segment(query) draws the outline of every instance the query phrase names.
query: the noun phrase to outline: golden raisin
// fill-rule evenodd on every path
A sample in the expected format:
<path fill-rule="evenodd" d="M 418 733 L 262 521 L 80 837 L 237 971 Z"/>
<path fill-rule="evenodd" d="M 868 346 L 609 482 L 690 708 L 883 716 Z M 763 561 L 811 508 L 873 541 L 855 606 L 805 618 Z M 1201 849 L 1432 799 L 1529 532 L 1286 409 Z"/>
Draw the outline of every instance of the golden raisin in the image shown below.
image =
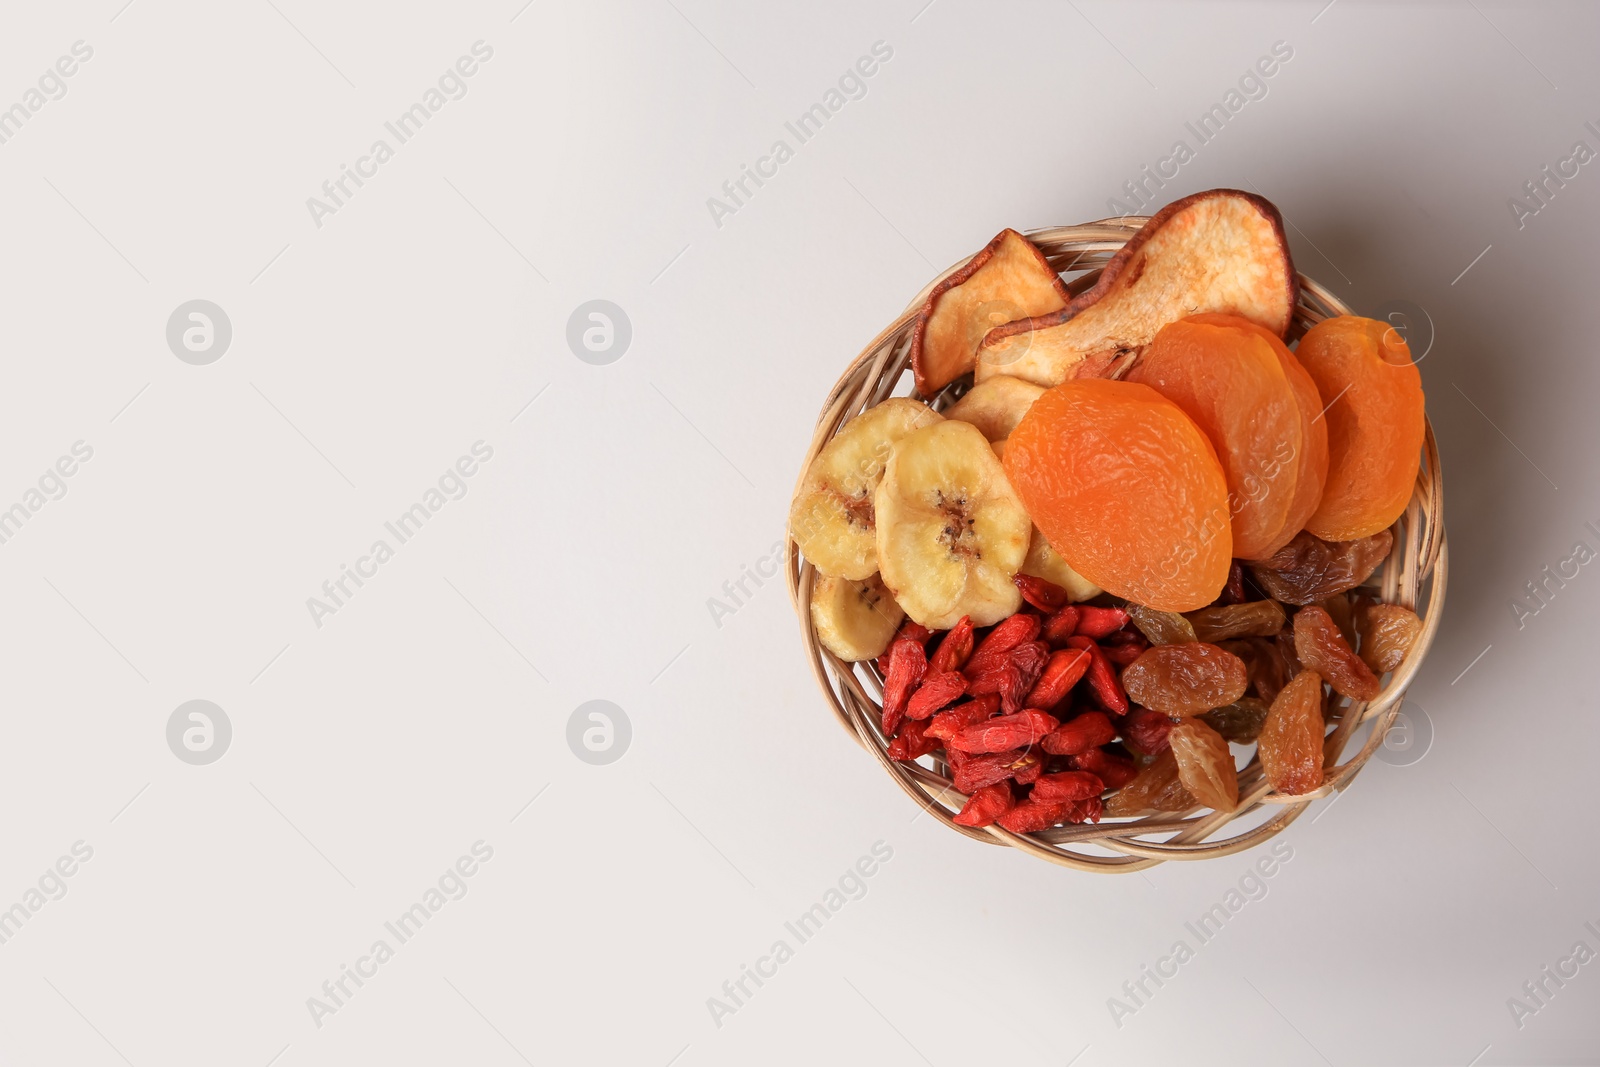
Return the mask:
<path fill-rule="evenodd" d="M 1207 723 L 1227 741 L 1238 744 L 1251 744 L 1257 741 L 1269 710 L 1269 703 L 1259 698 L 1246 696 L 1231 704 L 1211 710 L 1198 717 L 1200 721 Z"/>
<path fill-rule="evenodd" d="M 1287 620 L 1281 605 L 1271 599 L 1246 603 L 1210 607 L 1186 614 L 1186 619 L 1192 625 L 1194 636 L 1190 639 L 1214 643 L 1226 639 L 1248 636 L 1274 636 L 1285 627 Z"/>
<path fill-rule="evenodd" d="M 1179 779 L 1199 803 L 1218 811 L 1233 811 L 1238 805 L 1238 786 L 1236 765 L 1227 741 L 1215 730 L 1197 719 L 1186 719 L 1171 729 L 1169 737 L 1172 752 L 1176 760 Z"/>
<path fill-rule="evenodd" d="M 1272 598 L 1289 604 L 1302 605 L 1317 603 L 1331 596 L 1348 591 L 1364 582 L 1391 552 L 1393 537 L 1386 529 L 1360 540 L 1327 542 L 1303 531 L 1273 555 L 1250 566 L 1254 579 Z"/>
<path fill-rule="evenodd" d="M 1323 676 L 1337 693 L 1355 700 L 1369 701 L 1378 696 L 1382 688 L 1379 680 L 1350 647 L 1327 611 L 1322 607 L 1314 605 L 1300 609 L 1294 620 L 1294 645 L 1297 656 L 1306 668 Z"/>
<path fill-rule="evenodd" d="M 1421 620 L 1414 612 L 1400 605 L 1371 604 L 1357 614 L 1356 620 L 1360 638 L 1360 657 L 1377 675 L 1393 671 L 1400 666 L 1422 628 Z"/>
<path fill-rule="evenodd" d="M 1161 611 L 1140 605 L 1129 603 L 1126 609 L 1130 619 L 1153 645 L 1174 644 L 1197 641 L 1196 630 L 1186 617 L 1178 613 Z"/>
<path fill-rule="evenodd" d="M 1240 658 L 1212 644 L 1194 642 L 1182 644 L 1152 646 L 1125 668 L 1121 679 L 1128 696 L 1137 703 L 1171 716 L 1193 715 L 1231 703 L 1244 695 L 1249 682 L 1245 665 Z"/>
<path fill-rule="evenodd" d="M 1322 713 L 1322 679 L 1315 671 L 1307 670 L 1295 676 L 1272 703 L 1258 740 L 1258 749 L 1265 778 L 1275 791 L 1283 794 L 1298 795 L 1314 791 L 1321 786 L 1323 779 L 1323 745 L 1325 728 Z"/>
<path fill-rule="evenodd" d="M 1113 816 L 1136 816 L 1150 811 L 1181 812 L 1197 806 L 1197 801 L 1179 779 L 1176 758 L 1168 747 L 1135 777 L 1120 789 L 1111 794 L 1105 803 L 1105 814 Z"/>

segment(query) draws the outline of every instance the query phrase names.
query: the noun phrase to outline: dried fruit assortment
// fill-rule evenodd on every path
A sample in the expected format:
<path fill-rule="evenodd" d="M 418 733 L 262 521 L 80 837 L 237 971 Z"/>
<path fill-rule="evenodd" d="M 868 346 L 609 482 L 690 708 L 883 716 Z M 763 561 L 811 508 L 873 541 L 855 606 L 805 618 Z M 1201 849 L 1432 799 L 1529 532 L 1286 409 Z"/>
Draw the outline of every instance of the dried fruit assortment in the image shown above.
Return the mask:
<path fill-rule="evenodd" d="M 914 329 L 910 354 L 918 397 L 891 397 L 845 423 L 812 460 L 790 510 L 791 537 L 817 573 L 809 604 L 816 640 L 842 662 L 873 663 L 882 686 L 881 728 L 890 759 L 926 762 L 966 798 L 953 822 L 1029 834 L 1055 826 L 1240 806 L 1239 746 L 1255 745 L 1266 784 L 1280 794 L 1302 796 L 1323 786 L 1326 732 L 1351 703 L 1374 700 L 1422 635 L 1422 621 L 1405 606 L 1380 602 L 1372 577 L 1394 548 L 1393 526 L 1410 503 L 1426 431 L 1420 378 L 1403 341 L 1387 324 L 1350 315 L 1326 319 L 1287 346 L 1298 286 L 1276 209 L 1256 196 L 1221 189 L 1185 198 L 1155 216 L 1089 283 L 1067 287 L 1038 247 L 1011 229 L 931 290 Z"/>

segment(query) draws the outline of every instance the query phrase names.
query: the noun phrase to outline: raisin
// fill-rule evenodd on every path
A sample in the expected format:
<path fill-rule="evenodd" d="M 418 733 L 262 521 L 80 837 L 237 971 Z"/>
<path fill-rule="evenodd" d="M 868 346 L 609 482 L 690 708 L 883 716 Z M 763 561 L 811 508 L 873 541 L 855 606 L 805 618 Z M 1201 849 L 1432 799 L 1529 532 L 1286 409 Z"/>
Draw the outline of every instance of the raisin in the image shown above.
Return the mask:
<path fill-rule="evenodd" d="M 1119 721 L 1120 734 L 1129 747 L 1144 755 L 1155 755 L 1165 750 L 1168 744 L 1168 738 L 1173 725 L 1172 718 L 1147 708 L 1135 707 Z"/>
<path fill-rule="evenodd" d="M 1105 813 L 1114 816 L 1129 816 L 1142 815 L 1149 811 L 1180 812 L 1195 807 L 1198 803 L 1179 779 L 1176 758 L 1169 748 L 1124 786 L 1112 794 L 1105 804 Z"/>
<path fill-rule="evenodd" d="M 1414 612 L 1402 606 L 1374 603 L 1367 606 L 1355 616 L 1360 636 L 1360 656 L 1375 673 L 1381 674 L 1395 670 L 1400 666 L 1422 628 L 1421 620 Z"/>
<path fill-rule="evenodd" d="M 1049 801 L 1079 801 L 1099 797 L 1104 790 L 1104 784 L 1098 776 L 1086 771 L 1073 770 L 1043 775 L 1037 780 L 1030 794 L 1030 799 Z"/>
<path fill-rule="evenodd" d="M 1087 711 L 1062 724 L 1042 739 L 1041 746 L 1048 753 L 1059 755 L 1076 755 L 1081 754 L 1113 740 L 1117 732 L 1110 720 L 1102 711 Z"/>
<path fill-rule="evenodd" d="M 1297 656 L 1306 668 L 1323 676 L 1337 693 L 1355 700 L 1370 701 L 1381 693 L 1381 684 L 1371 670 L 1352 650 L 1325 609 L 1319 606 L 1301 608 L 1294 618 L 1294 639 Z"/>
<path fill-rule="evenodd" d="M 1265 778 L 1276 792 L 1297 796 L 1315 790 L 1322 785 L 1325 729 L 1322 713 L 1322 679 L 1315 671 L 1307 670 L 1295 676 L 1272 703 L 1258 740 L 1258 749 Z"/>
<path fill-rule="evenodd" d="M 1186 620 L 1193 625 L 1194 640 L 1214 643 L 1224 640 L 1247 636 L 1274 636 L 1284 628 L 1287 620 L 1282 607 L 1272 599 L 1226 606 L 1205 608 L 1187 615 Z"/>
<path fill-rule="evenodd" d="M 963 808 L 951 819 L 954 823 L 965 826 L 982 827 L 990 825 L 1015 806 L 1016 802 L 1009 782 L 1001 781 L 980 788 L 974 791 Z"/>
<path fill-rule="evenodd" d="M 1390 553 L 1393 537 L 1387 529 L 1358 540 L 1326 542 L 1302 530 L 1283 548 L 1250 568 L 1255 581 L 1274 599 L 1299 606 L 1313 604 L 1361 585 Z"/>
<path fill-rule="evenodd" d="M 1240 658 L 1212 644 L 1196 642 L 1186 644 L 1153 646 L 1123 671 L 1122 686 L 1134 701 L 1169 715 L 1192 715 L 1233 702 L 1243 695 L 1248 685 L 1247 670 Z"/>
<path fill-rule="evenodd" d="M 1243 565 L 1240 560 L 1234 559 L 1231 564 L 1228 579 L 1222 594 L 1219 598 L 1218 605 L 1224 606 L 1243 603 L 1245 599 Z"/>
<path fill-rule="evenodd" d="M 1197 632 L 1191 621 L 1178 613 L 1159 611 L 1141 605 L 1129 604 L 1127 610 L 1130 620 L 1154 646 L 1197 641 Z"/>
<path fill-rule="evenodd" d="M 1173 727 L 1169 737 L 1171 749 L 1177 761 L 1179 780 L 1200 803 L 1218 811 L 1233 811 L 1238 805 L 1238 786 L 1236 765 L 1227 741 L 1216 731 L 1197 719 L 1187 719 Z"/>
<path fill-rule="evenodd" d="M 1326 599 L 1319 605 L 1326 611 L 1349 646 L 1354 649 L 1357 643 L 1357 636 L 1354 623 L 1353 607 L 1349 596 L 1340 594 Z"/>
<path fill-rule="evenodd" d="M 1270 706 L 1258 697 L 1241 697 L 1237 702 L 1209 711 L 1198 717 L 1214 729 L 1229 742 L 1240 744 L 1254 743 L 1259 736 Z"/>

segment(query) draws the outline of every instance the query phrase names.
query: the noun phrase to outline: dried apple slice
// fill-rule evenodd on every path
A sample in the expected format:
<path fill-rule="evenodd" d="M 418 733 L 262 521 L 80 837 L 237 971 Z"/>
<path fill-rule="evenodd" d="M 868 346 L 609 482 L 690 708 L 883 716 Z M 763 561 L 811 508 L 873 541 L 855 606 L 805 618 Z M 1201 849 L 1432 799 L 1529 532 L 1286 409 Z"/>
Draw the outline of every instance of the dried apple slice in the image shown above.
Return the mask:
<path fill-rule="evenodd" d="M 974 367 L 979 345 L 988 331 L 1005 323 L 1058 311 L 1068 305 L 1070 297 L 1062 281 L 1037 247 L 1018 232 L 1006 228 L 966 264 L 934 287 L 919 315 L 912 334 L 911 361 L 919 393 L 927 398 Z"/>
<path fill-rule="evenodd" d="M 1298 296 L 1298 282 L 1277 208 L 1264 198 L 1235 190 L 1220 189 L 1194 194 L 1168 205 L 1149 220 L 1107 264 L 1096 283 L 1058 310 L 1007 323 L 988 332 L 979 349 L 975 377 L 980 382 L 997 375 L 1010 375 L 1051 387 L 1073 377 L 1115 377 L 1127 368 L 1163 326 L 1197 312 L 1231 312 L 1284 337 Z"/>

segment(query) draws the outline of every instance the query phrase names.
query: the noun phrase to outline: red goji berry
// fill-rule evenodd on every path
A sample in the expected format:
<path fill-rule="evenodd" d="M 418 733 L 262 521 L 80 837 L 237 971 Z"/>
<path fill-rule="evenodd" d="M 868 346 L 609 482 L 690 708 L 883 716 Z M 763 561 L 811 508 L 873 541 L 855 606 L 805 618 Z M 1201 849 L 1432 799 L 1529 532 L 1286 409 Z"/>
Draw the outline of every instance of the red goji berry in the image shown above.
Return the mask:
<path fill-rule="evenodd" d="M 1043 759 L 1039 752 L 1021 749 L 998 753 L 970 754 L 947 748 L 946 758 L 952 773 L 952 780 L 957 790 L 968 795 L 984 786 L 1008 779 L 1015 779 L 1021 784 L 1029 784 L 1037 780 L 1043 769 Z"/>
<path fill-rule="evenodd" d="M 990 826 L 998 818 L 1015 806 L 1016 801 L 1009 783 L 1005 781 L 1000 781 L 975 790 L 959 813 L 951 819 L 958 825 L 977 827 Z"/>
<path fill-rule="evenodd" d="M 1087 672 L 1089 686 L 1102 706 L 1112 713 L 1119 715 L 1125 714 L 1129 707 L 1128 699 L 1112 665 L 1099 645 L 1086 637 L 1076 636 L 1069 640 L 1069 647 L 1086 649 L 1092 657 Z"/>
<path fill-rule="evenodd" d="M 1063 821 L 1072 808 L 1073 802 L 1058 802 L 1030 799 L 1015 806 L 996 820 L 1004 829 L 1017 834 L 1033 833 L 1054 826 Z"/>
<path fill-rule="evenodd" d="M 892 736 L 899 726 L 913 688 L 922 678 L 926 670 L 926 657 L 922 644 L 909 637 L 895 639 L 891 646 L 889 667 L 886 673 L 882 711 L 882 728 L 885 736 Z"/>
<path fill-rule="evenodd" d="M 967 680 L 957 672 L 934 673 L 931 669 L 924 676 L 922 682 L 910 698 L 905 713 L 908 718 L 920 720 L 928 718 L 961 697 L 966 692 Z"/>
<path fill-rule="evenodd" d="M 1097 607 L 1078 604 L 1079 618 L 1076 630 L 1076 635 L 1097 639 L 1104 637 L 1120 629 L 1128 623 L 1129 617 L 1125 609 Z"/>
<path fill-rule="evenodd" d="M 1040 636 L 1054 648 L 1062 647 L 1068 638 L 1074 634 L 1079 620 L 1079 608 L 1074 605 L 1068 605 L 1046 618 L 1042 626 Z"/>
<path fill-rule="evenodd" d="M 1033 641 L 1038 633 L 1041 623 L 1038 616 L 1026 613 L 1017 613 L 1003 620 L 977 645 L 964 668 L 969 678 L 986 671 L 1005 660 L 1008 654 L 1023 643 Z"/>
<path fill-rule="evenodd" d="M 1045 765 L 1043 756 L 1038 751 L 1026 750 L 1010 764 L 1014 779 L 1020 784 L 1033 784 L 1042 775 Z"/>
<path fill-rule="evenodd" d="M 1036 576 L 1018 573 L 1013 576 L 1013 581 L 1021 593 L 1024 600 L 1039 610 L 1047 613 L 1056 611 L 1065 605 L 1068 599 L 1068 592 L 1061 587 Z"/>
<path fill-rule="evenodd" d="M 1059 755 L 1076 755 L 1094 749 L 1115 739 L 1117 730 L 1105 713 L 1097 711 L 1087 711 L 1062 724 L 1041 740 L 1041 745 L 1047 753 Z"/>
<path fill-rule="evenodd" d="M 1068 803 L 1068 809 L 1063 816 L 1063 821 L 1074 824 L 1079 824 L 1085 822 L 1098 823 L 1103 813 L 1103 800 L 1099 797 L 1092 797 L 1084 800 Z"/>
<path fill-rule="evenodd" d="M 960 671 L 965 664 L 973 649 L 974 643 L 974 630 L 969 616 L 963 616 L 942 638 L 938 647 L 930 658 L 930 671 Z"/>
<path fill-rule="evenodd" d="M 1051 711 L 1064 700 L 1072 688 L 1086 674 L 1090 661 L 1090 654 L 1085 650 L 1068 648 L 1051 653 L 1039 678 L 1024 702 L 1025 706 Z"/>
<path fill-rule="evenodd" d="M 946 741 L 965 727 L 987 720 L 999 712 L 1000 697 L 990 694 L 959 704 L 933 716 L 926 730 L 928 736 Z"/>
<path fill-rule="evenodd" d="M 1157 755 L 1168 747 L 1168 736 L 1174 724 L 1168 716 L 1147 708 L 1135 707 L 1117 723 L 1123 740 L 1140 753 L 1146 755 Z"/>
<path fill-rule="evenodd" d="M 925 646 L 928 639 L 932 636 L 932 632 L 914 621 L 906 619 L 896 634 L 894 639 L 906 638 L 914 641 L 920 646 Z M 890 648 L 877 658 L 876 662 L 879 672 L 886 677 L 893 648 L 892 642 Z"/>
<path fill-rule="evenodd" d="M 1107 646 L 1101 649 L 1107 660 L 1120 667 L 1126 667 L 1139 657 L 1146 650 L 1145 646 L 1130 642 L 1130 643 Z"/>
<path fill-rule="evenodd" d="M 931 753 L 941 747 L 940 739 L 927 736 L 928 723 L 915 720 L 908 720 L 899 734 L 888 744 L 887 753 L 891 759 L 902 761 L 914 760 Z"/>
<path fill-rule="evenodd" d="M 1011 661 L 1016 670 L 1015 674 L 1006 676 L 999 691 L 1002 699 L 1002 713 L 1009 714 L 1021 710 L 1026 704 L 1027 698 L 1041 676 L 1049 657 L 1048 646 L 1041 642 L 1031 641 L 1016 647 L 1011 654 Z"/>
<path fill-rule="evenodd" d="M 1139 767 L 1134 761 L 1123 756 L 1105 752 L 1102 748 L 1093 748 L 1073 756 L 1069 759 L 1073 769 L 1087 771 L 1099 777 L 1107 790 L 1119 789 L 1139 773 Z"/>
<path fill-rule="evenodd" d="M 1100 778 L 1091 772 L 1072 770 L 1042 775 L 1034 785 L 1029 799 L 1049 801 L 1077 801 L 1100 797 L 1105 788 Z"/>
<path fill-rule="evenodd" d="M 966 727 L 947 742 L 947 748 L 970 753 L 992 753 L 1035 745 L 1058 725 L 1058 720 L 1044 712 L 1029 709 L 1013 714 L 1007 714 Z"/>

